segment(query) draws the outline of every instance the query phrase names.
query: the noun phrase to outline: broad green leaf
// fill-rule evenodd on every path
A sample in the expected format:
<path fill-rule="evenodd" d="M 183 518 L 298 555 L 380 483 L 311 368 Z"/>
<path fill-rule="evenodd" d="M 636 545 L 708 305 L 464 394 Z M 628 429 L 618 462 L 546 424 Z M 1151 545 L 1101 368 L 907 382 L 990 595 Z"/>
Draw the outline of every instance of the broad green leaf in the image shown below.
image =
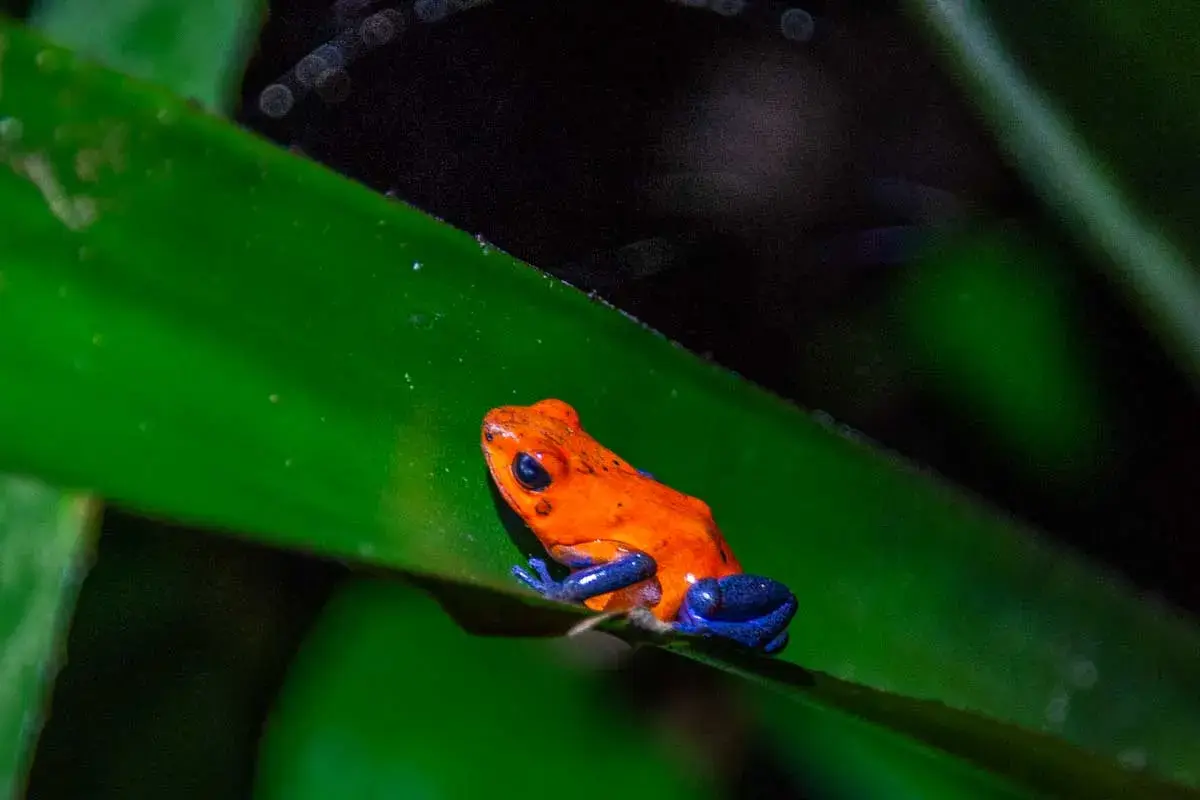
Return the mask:
<path fill-rule="evenodd" d="M 228 110 L 239 92 L 243 69 L 267 6 L 263 0 L 105 0 L 101 11 L 93 0 L 38 0 L 28 21 L 52 39 L 124 73 L 160 83 L 214 111 Z"/>
<path fill-rule="evenodd" d="M 0 608 L 0 683 L 4 688 L 4 701 L 0 708 L 2 797 L 20 795 L 61 653 L 63 635 L 84 572 L 82 561 L 91 538 L 96 509 L 94 502 L 79 495 L 64 494 L 26 478 L 0 477 Z M 42 0 L 32 15 L 37 25 L 59 39 L 127 71 L 170 83 L 173 87 L 213 108 L 223 104 L 237 89 L 242 58 L 254 26 L 247 24 L 261 3 L 230 0 L 222 4 L 164 3 L 157 0 L 122 0 L 106 4 L 103 14 L 97 14 L 95 4 L 64 0 Z"/>
<path fill-rule="evenodd" d="M 1188 0 L 1168 0 L 1164 3 L 1106 2 L 955 2 L 945 0 L 910 0 L 909 7 L 928 27 L 988 119 L 998 139 L 1035 190 L 1102 262 L 1112 266 L 1114 281 L 1136 299 L 1150 326 L 1171 345 L 1183 368 L 1200 379 L 1200 232 L 1193 217 L 1200 191 L 1192 177 L 1200 135 L 1200 96 L 1192 66 L 1200 59 L 1200 7 Z"/>
<path fill-rule="evenodd" d="M 95 502 L 83 496 L 61 492 L 31 479 L 0 475 L 0 797 L 22 797 L 28 763 L 48 705 L 51 685 L 62 658 L 62 638 L 85 570 L 96 514 Z"/>
<path fill-rule="evenodd" d="M 479 420 L 490 406 L 557 396 L 574 403 L 591 433 L 667 483 L 708 500 L 744 565 L 790 583 L 801 601 L 787 661 L 889 692 L 929 699 L 1053 733 L 1085 748 L 1182 781 L 1196 781 L 1200 721 L 1192 677 L 1200 666 L 1200 634 L 1176 613 L 1139 601 L 1123 583 L 883 452 L 814 422 L 802 413 L 488 245 L 266 144 L 157 90 L 96 68 L 9 26 L 0 68 L 0 199 L 12 223 L 0 230 L 0 372 L 14 377 L 0 406 L 0 464 L 95 490 L 134 509 L 240 532 L 264 541 L 514 592 L 509 566 L 524 557 L 501 525 L 479 452 Z"/>

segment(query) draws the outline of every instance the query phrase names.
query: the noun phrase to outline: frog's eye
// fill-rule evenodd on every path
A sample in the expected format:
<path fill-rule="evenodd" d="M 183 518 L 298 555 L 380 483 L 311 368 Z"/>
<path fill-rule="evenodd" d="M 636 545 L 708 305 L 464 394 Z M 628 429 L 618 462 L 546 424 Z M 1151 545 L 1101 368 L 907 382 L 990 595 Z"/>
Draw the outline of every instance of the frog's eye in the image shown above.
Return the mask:
<path fill-rule="evenodd" d="M 542 491 L 551 485 L 552 481 L 551 475 L 533 455 L 525 452 L 519 452 L 512 464 L 512 471 L 513 475 L 520 485 L 530 491 Z"/>

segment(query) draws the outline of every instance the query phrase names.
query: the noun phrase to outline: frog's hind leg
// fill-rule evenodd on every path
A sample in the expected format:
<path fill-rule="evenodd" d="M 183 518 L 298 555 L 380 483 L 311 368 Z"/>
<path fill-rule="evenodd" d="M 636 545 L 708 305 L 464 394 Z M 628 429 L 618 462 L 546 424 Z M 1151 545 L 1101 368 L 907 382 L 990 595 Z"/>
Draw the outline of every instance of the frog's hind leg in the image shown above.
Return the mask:
<path fill-rule="evenodd" d="M 787 587 L 778 581 L 754 575 L 736 574 L 717 579 L 705 579 L 697 582 L 689 589 L 677 622 L 678 630 L 685 633 L 724 638 L 770 654 L 780 652 L 788 642 L 787 627 L 797 611 L 797 600 Z"/>

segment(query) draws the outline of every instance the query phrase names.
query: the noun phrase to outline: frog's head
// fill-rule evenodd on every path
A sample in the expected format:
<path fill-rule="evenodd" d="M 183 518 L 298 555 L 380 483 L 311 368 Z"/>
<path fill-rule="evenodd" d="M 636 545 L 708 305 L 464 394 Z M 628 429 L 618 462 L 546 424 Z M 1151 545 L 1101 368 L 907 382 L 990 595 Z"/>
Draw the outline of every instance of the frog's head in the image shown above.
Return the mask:
<path fill-rule="evenodd" d="M 528 523 L 546 515 L 539 509 L 549 509 L 548 498 L 555 495 L 556 485 L 567 479 L 572 470 L 571 440 L 581 431 L 578 414 L 571 406 L 561 400 L 547 399 L 529 406 L 505 406 L 494 409 L 485 415 L 482 427 L 482 448 L 491 475 L 506 502 Z"/>

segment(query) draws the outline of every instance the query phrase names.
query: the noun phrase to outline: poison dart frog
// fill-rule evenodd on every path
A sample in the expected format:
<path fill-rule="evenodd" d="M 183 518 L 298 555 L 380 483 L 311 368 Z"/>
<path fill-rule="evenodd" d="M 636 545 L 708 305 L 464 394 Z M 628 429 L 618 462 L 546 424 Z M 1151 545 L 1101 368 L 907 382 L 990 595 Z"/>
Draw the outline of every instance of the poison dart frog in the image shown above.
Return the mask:
<path fill-rule="evenodd" d="M 503 406 L 487 412 L 482 424 L 482 447 L 489 471 L 504 499 L 539 539 L 549 556 L 572 571 L 563 581 L 553 580 L 542 558 L 529 557 L 528 567 L 513 566 L 514 578 L 549 599 L 582 604 L 597 612 L 649 610 L 659 625 L 683 633 L 727 639 L 769 654 L 779 653 L 788 643 L 787 627 L 798 608 L 795 596 L 780 582 L 744 573 L 703 501 L 675 490 L 630 465 L 585 432 L 574 408 L 559 399 L 546 399 L 529 406 Z"/>

